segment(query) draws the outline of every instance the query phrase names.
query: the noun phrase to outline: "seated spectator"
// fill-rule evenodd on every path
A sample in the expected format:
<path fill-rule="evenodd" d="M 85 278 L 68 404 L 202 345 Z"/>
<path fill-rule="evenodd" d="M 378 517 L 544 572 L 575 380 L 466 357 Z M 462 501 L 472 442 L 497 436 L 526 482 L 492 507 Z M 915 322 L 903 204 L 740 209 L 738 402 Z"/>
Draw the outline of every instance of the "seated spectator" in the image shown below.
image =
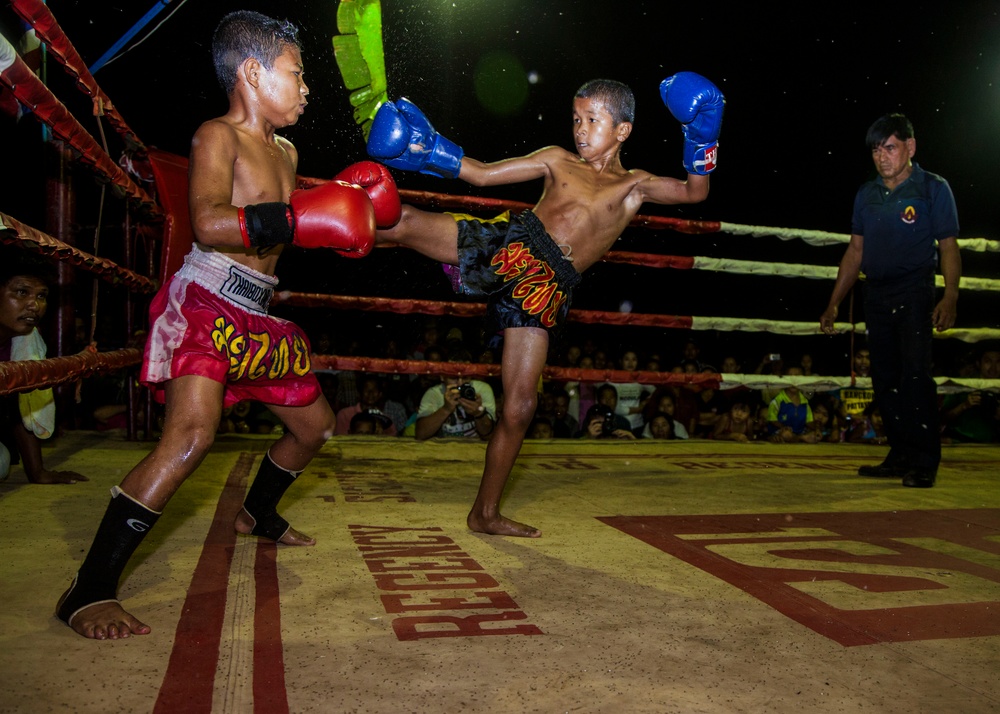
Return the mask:
<path fill-rule="evenodd" d="M 534 419 L 528 430 L 527 438 L 534 439 L 550 439 L 554 438 L 553 426 L 547 419 L 538 417 Z"/>
<path fill-rule="evenodd" d="M 715 371 L 712 366 L 702 361 L 700 357 L 701 353 L 701 348 L 697 341 L 693 338 L 687 338 L 682 346 L 681 355 L 681 365 L 690 364 L 692 372 L 697 373 L 711 371 Z"/>
<path fill-rule="evenodd" d="M 768 418 L 769 408 L 769 404 L 759 404 L 756 410 L 756 415 L 753 421 L 753 428 L 756 440 L 770 439 Z"/>
<path fill-rule="evenodd" d="M 378 426 L 374 415 L 367 412 L 359 412 L 352 416 L 350 422 L 348 432 L 351 435 L 376 435 Z"/>
<path fill-rule="evenodd" d="M 615 414 L 613 408 L 600 402 L 591 406 L 584 418 L 581 431 L 577 434 L 577 438 L 590 439 L 615 439 L 632 440 L 636 438 L 628 427 L 621 424 L 621 417 Z"/>
<path fill-rule="evenodd" d="M 419 441 L 435 437 L 467 437 L 487 440 L 492 433 L 496 419 L 496 405 L 493 391 L 487 383 L 477 380 L 468 380 L 458 377 L 442 375 L 442 382 L 428 389 L 421 399 L 415 424 L 415 436 Z M 452 356 L 452 362 L 468 363 L 470 355 L 459 353 Z"/>
<path fill-rule="evenodd" d="M 833 399 L 819 395 L 812 400 L 810 404 L 813 414 L 815 431 L 820 442 L 839 443 L 844 437 L 838 414 L 833 405 Z"/>
<path fill-rule="evenodd" d="M 768 413 L 769 436 L 774 443 L 790 443 L 795 442 L 816 443 L 818 437 L 812 425 L 814 418 L 809 404 L 797 386 L 792 385 L 781 390 L 769 404 Z M 801 367 L 790 367 L 785 374 L 789 376 L 801 375 Z"/>
<path fill-rule="evenodd" d="M 731 404 L 728 412 L 720 415 L 713 428 L 711 438 L 715 440 L 731 440 L 745 443 L 754 440 L 755 433 L 751 416 L 751 406 L 743 399 L 736 399 Z"/>
<path fill-rule="evenodd" d="M 346 407 L 337 412 L 335 434 L 340 435 L 349 433 L 352 418 L 360 412 L 374 410 L 387 416 L 391 422 L 384 428 L 382 434 L 386 436 L 395 436 L 404 430 L 407 420 L 407 413 L 401 404 L 385 399 L 381 380 L 377 375 L 367 374 L 361 379 L 359 401 L 352 406 Z"/>
<path fill-rule="evenodd" d="M 715 426 L 723 414 L 727 412 L 729 408 L 728 400 L 715 387 L 702 386 L 700 390 L 696 395 L 699 414 L 694 436 L 698 438 L 711 438 Z"/>
<path fill-rule="evenodd" d="M 579 430 L 579 421 L 569 413 L 570 397 L 568 393 L 562 387 L 557 387 L 553 389 L 553 416 L 552 425 L 555 438 L 572 438 Z"/>
<path fill-rule="evenodd" d="M 615 431 L 623 429 L 631 432 L 631 424 L 624 416 L 618 413 L 618 395 L 616 387 L 610 383 L 604 383 L 597 388 L 596 393 L 596 403 L 610 408 L 614 417 L 613 422 Z"/>
<path fill-rule="evenodd" d="M 799 360 L 799 366 L 801 367 L 803 376 L 813 376 L 814 359 L 810 353 L 803 353 Z"/>
<path fill-rule="evenodd" d="M 950 394 L 945 397 L 942 404 L 943 440 L 947 443 L 992 443 L 1000 441 L 1000 400 L 995 392 L 983 390 L 974 390 L 969 392 Z M 982 349 L 976 362 L 976 377 L 983 379 L 1000 379 L 1000 350 L 991 346 Z"/>
<path fill-rule="evenodd" d="M 661 412 L 657 412 L 646 425 L 652 439 L 671 440 L 675 439 L 674 427 L 675 423 L 671 416 Z"/>
<path fill-rule="evenodd" d="M 843 433 L 846 433 L 853 430 L 857 422 L 864 422 L 864 411 L 870 406 L 874 398 L 874 389 L 870 386 L 864 387 L 855 385 L 835 390 L 832 394 L 836 400 L 836 409 Z M 852 371 L 854 376 L 865 377 L 870 376 L 870 351 L 866 348 L 860 348 L 854 353 Z"/>
<path fill-rule="evenodd" d="M 21 361 L 45 359 L 46 345 L 37 328 L 46 313 L 52 269 L 44 262 L 18 248 L 4 247 L 0 253 L 0 361 Z M 74 471 L 53 471 L 44 467 L 40 440 L 50 438 L 55 430 L 55 406 L 51 389 L 43 389 L 0 397 L 0 482 L 8 477 L 10 466 L 21 462 L 28 481 L 37 484 L 73 484 L 90 479 Z"/>
<path fill-rule="evenodd" d="M 882 417 L 877 405 L 873 402 L 865 409 L 862 419 L 853 421 L 852 426 L 846 437 L 846 441 L 850 443 L 864 443 L 880 445 L 884 445 L 889 442 L 885 431 Z"/>
<path fill-rule="evenodd" d="M 613 383 L 618 396 L 616 413 L 623 416 L 628 420 L 631 429 L 637 436 L 641 434 L 645 424 L 642 412 L 645 405 L 654 390 L 652 387 L 635 382 L 626 382 L 624 383 Z M 625 371 L 633 372 L 638 370 L 638 354 L 631 349 L 623 353 L 620 362 L 620 368 Z"/>
<path fill-rule="evenodd" d="M 667 414 L 671 419 L 671 431 L 674 439 L 689 439 L 689 433 L 683 424 L 674 418 L 676 406 L 674 394 L 667 388 L 662 388 L 657 390 L 648 402 L 647 406 L 652 405 L 655 410 L 647 412 L 646 423 L 642 434 L 642 438 L 654 438 L 649 423 L 657 414 Z"/>
<path fill-rule="evenodd" d="M 741 374 L 743 369 L 741 363 L 735 355 L 727 355 L 722 359 L 720 367 L 720 373 L 727 374 Z"/>

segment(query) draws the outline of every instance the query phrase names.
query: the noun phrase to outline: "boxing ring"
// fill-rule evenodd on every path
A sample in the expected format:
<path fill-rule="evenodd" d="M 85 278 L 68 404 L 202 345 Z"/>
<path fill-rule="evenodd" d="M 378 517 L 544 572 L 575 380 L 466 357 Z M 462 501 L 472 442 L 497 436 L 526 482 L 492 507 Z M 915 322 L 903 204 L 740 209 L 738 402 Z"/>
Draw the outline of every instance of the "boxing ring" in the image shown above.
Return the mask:
<path fill-rule="evenodd" d="M 0 510 L 6 533 L 0 616 L 0 712 L 72 711 L 238 712 L 733 711 L 997 711 L 1000 703 L 1000 495 L 995 482 L 1000 456 L 995 446 L 947 446 L 935 489 L 902 489 L 897 483 L 856 477 L 857 467 L 883 457 L 884 447 L 848 444 L 779 445 L 765 443 L 550 440 L 527 441 L 507 488 L 503 512 L 542 528 L 541 540 L 493 538 L 470 533 L 463 523 L 482 471 L 483 443 L 333 437 L 282 504 L 290 519 L 319 540 L 315 548 L 283 548 L 234 535 L 231 525 L 247 484 L 273 437 L 221 434 L 202 466 L 182 487 L 123 575 L 120 597 L 154 629 L 151 635 L 113 643 L 77 638 L 51 612 L 89 543 L 108 492 L 152 447 L 132 426 L 125 434 L 67 431 L 45 448 L 47 462 L 89 475 L 93 484 L 45 488 L 12 477 L 0 486 Z M 41 0 L 12 2 L 127 147 L 116 162 L 16 55 L 0 72 L 0 83 L 127 207 L 126 233 L 134 243 L 125 265 L 85 251 L 5 213 L 0 213 L 0 240 L 73 267 L 120 291 L 128 307 L 123 339 L 139 339 L 145 302 L 176 268 L 192 240 L 186 206 L 186 158 L 146 147 L 124 123 Z M 575 309 L 571 323 L 611 329 L 812 336 L 818 323 Z M 141 347 L 105 351 L 95 346 L 36 362 L 0 363 L 0 394 L 57 386 L 138 366 Z M 484 307 L 472 302 L 297 292 L 294 275 L 283 276 L 276 308 L 440 317 L 477 323 Z M 789 384 L 817 390 L 867 383 L 857 376 L 785 376 L 578 369 L 551 365 L 545 379 L 768 388 Z M 835 267 L 615 250 L 604 261 L 648 271 L 701 271 L 771 280 L 832 280 Z M 623 238 L 649 231 L 837 245 L 847 235 L 642 215 Z M 496 377 L 500 365 L 444 363 L 339 354 L 315 354 L 313 368 L 394 375 L 437 374 Z M 431 208 L 491 214 L 528 207 L 515 201 L 402 190 L 404 201 Z M 971 344 L 1000 335 L 989 325 L 947 331 L 938 338 Z M 951 375 L 938 380 L 942 392 L 1000 385 Z M 991 296 L 1000 286 L 989 278 L 963 278 L 963 288 Z M 1000 250 L 997 240 L 960 240 L 968 255 Z M 862 322 L 839 323 L 844 345 L 865 331 Z M 400 250 L 375 250 L 365 261 L 383 261 Z M 322 181 L 300 176 L 302 187 Z"/>

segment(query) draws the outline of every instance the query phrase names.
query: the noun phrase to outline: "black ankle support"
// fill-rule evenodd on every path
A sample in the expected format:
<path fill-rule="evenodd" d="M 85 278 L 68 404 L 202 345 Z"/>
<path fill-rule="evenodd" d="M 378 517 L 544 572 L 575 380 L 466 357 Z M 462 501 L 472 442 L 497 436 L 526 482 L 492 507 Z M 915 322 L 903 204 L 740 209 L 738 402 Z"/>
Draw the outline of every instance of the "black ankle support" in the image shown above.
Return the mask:
<path fill-rule="evenodd" d="M 72 624 L 72 618 L 80 610 L 90 605 L 116 600 L 118 582 L 122 572 L 135 550 L 158 519 L 160 513 L 153 511 L 124 493 L 117 487 L 113 487 L 111 500 L 96 534 L 93 543 L 70 588 L 58 606 L 57 616 L 68 624 Z"/>
<path fill-rule="evenodd" d="M 288 530 L 290 524 L 276 512 L 278 503 L 289 486 L 296 480 L 298 473 L 285 470 L 272 461 L 269 454 L 265 454 L 254 480 L 246 496 L 243 507 L 255 522 L 250 535 L 265 537 L 278 542 Z"/>

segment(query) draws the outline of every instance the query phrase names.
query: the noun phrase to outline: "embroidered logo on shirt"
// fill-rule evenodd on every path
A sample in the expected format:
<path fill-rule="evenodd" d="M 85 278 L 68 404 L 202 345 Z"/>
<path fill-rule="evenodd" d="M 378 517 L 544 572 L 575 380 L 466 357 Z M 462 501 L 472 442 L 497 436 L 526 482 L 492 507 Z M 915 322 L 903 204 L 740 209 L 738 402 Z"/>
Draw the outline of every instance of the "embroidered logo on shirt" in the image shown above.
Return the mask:
<path fill-rule="evenodd" d="M 914 224 L 917 219 L 917 214 L 916 210 L 912 205 L 908 205 L 900 214 L 900 218 L 905 224 L 910 225 Z"/>

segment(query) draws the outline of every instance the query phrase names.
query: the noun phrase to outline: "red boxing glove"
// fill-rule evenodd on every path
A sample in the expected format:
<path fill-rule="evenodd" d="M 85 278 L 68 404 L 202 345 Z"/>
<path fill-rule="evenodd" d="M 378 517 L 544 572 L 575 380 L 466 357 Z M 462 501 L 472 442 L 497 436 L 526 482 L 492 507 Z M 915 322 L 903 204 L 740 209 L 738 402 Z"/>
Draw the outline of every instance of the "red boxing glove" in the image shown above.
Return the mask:
<path fill-rule="evenodd" d="M 360 186 L 368 195 L 374 207 L 376 224 L 380 228 L 388 228 L 393 226 L 399 221 L 401 214 L 401 204 L 396 184 L 388 168 L 381 164 L 371 161 L 362 161 L 349 166 L 333 178 Z"/>
<path fill-rule="evenodd" d="M 264 247 L 288 243 L 307 248 L 331 247 L 347 257 L 363 257 L 370 252 L 375 240 L 375 216 L 372 202 L 360 187 L 341 181 L 331 181 L 313 188 L 293 191 L 288 204 L 279 202 L 255 204 L 239 208 L 238 215 L 244 244 L 247 248 Z"/>
<path fill-rule="evenodd" d="M 331 247 L 348 257 L 365 257 L 374 245 L 376 224 L 374 208 L 366 193 L 357 186 L 341 181 L 331 181 L 318 187 L 293 191 L 289 203 L 294 220 L 293 244 L 306 248 Z"/>

